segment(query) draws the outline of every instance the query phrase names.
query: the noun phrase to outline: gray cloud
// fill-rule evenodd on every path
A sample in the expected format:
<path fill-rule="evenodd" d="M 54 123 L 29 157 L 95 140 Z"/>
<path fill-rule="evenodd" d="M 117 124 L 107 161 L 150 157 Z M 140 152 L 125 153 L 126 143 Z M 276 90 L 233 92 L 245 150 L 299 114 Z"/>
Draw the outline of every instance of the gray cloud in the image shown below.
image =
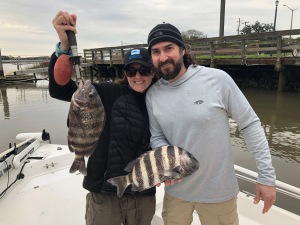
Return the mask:
<path fill-rule="evenodd" d="M 216 37 L 219 33 L 219 28 L 220 0 L 188 0 L 184 1 L 180 0 L 149 0 L 145 1 L 135 0 L 84 0 L 70 1 L 52 0 L 48 1 L 32 0 L 12 0 L 8 1 L 1 1 L 0 6 L 0 46 L 3 55 L 50 55 L 54 50 L 55 45 L 58 40 L 56 33 L 52 25 L 52 20 L 59 10 L 77 14 L 78 18 L 77 25 L 77 35 L 79 52 L 86 48 L 91 48 L 111 46 L 117 46 L 122 44 L 146 43 L 148 32 L 156 25 L 164 21 L 174 24 L 181 31 L 192 29 L 196 29 L 205 33 L 210 37 Z M 238 19 L 254 24 L 256 20 L 262 23 L 273 23 L 275 11 L 275 0 L 249 0 L 245 1 L 237 0 L 226 0 L 225 26 L 224 35 L 237 35 Z M 300 7 L 300 0 L 280 0 L 276 26 L 277 30 L 287 30 L 290 28 L 291 12 L 288 8 L 281 5 L 285 4 L 293 8 Z M 300 10 L 294 11 L 293 28 L 300 29 Z"/>

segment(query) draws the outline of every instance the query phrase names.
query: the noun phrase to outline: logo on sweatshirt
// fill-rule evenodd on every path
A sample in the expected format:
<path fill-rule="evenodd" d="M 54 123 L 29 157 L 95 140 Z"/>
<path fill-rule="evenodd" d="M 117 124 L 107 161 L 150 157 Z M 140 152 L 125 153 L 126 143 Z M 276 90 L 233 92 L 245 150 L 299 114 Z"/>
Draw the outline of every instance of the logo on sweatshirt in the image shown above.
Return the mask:
<path fill-rule="evenodd" d="M 199 101 L 195 101 L 194 104 L 195 105 L 199 105 L 203 103 L 205 101 L 201 100 L 197 100 Z"/>

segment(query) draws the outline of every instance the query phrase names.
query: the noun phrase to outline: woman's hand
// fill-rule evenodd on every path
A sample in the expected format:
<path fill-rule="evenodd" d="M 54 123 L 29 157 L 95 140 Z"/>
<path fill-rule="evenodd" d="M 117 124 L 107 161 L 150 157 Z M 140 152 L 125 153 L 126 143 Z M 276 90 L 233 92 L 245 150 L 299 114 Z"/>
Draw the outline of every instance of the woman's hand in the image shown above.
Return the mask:
<path fill-rule="evenodd" d="M 68 50 L 70 46 L 69 47 L 68 37 L 66 31 L 69 30 L 73 31 L 74 33 L 78 32 L 76 30 L 76 22 L 77 16 L 74 14 L 70 14 L 67 12 L 65 12 L 59 11 L 55 17 L 52 21 L 52 23 L 57 33 L 61 43 L 60 45 L 60 49 L 64 51 L 66 51 Z"/>

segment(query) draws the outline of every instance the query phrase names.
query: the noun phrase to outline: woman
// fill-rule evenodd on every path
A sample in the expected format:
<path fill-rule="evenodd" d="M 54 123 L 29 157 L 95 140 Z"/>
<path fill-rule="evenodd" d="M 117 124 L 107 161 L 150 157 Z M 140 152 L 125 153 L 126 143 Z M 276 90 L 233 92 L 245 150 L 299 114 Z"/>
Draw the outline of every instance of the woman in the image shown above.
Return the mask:
<path fill-rule="evenodd" d="M 124 170 L 125 166 L 145 152 L 150 150 L 149 143 L 150 137 L 148 116 L 145 101 L 145 93 L 149 87 L 156 81 L 152 68 L 151 60 L 147 50 L 143 48 L 137 48 L 127 52 L 124 57 L 124 78 L 116 83 L 107 82 L 97 83 L 93 84 L 102 100 L 106 114 L 106 120 L 104 130 L 100 136 L 96 147 L 93 153 L 89 158 L 87 166 L 87 174 L 84 178 L 83 187 L 88 190 L 86 206 L 86 225 L 93 225 L 95 224 L 100 225 L 150 225 L 155 211 L 155 187 L 141 192 L 133 192 L 129 186 L 122 197 L 118 199 L 116 187 L 109 184 L 106 180 L 113 177 L 127 174 Z M 76 15 L 71 15 L 66 12 L 59 12 L 53 20 L 52 23 L 58 34 L 60 42 L 57 46 L 56 52 L 52 54 L 49 69 L 49 92 L 51 97 L 62 100 L 70 101 L 73 94 L 77 88 L 75 81 L 71 80 L 63 86 L 56 83 L 54 76 L 54 66 L 58 57 L 62 54 L 67 54 L 69 49 L 68 39 L 66 34 L 66 30 L 71 30 L 76 32 Z"/>

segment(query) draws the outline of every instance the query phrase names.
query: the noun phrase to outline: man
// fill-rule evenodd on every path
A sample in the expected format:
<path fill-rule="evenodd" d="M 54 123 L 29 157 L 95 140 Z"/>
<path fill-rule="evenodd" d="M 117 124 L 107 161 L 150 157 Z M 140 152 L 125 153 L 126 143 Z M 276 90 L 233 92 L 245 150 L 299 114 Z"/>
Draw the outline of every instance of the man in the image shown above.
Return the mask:
<path fill-rule="evenodd" d="M 261 196 L 264 200 L 264 207 L 262 212 L 266 213 L 274 203 L 276 195 L 275 182 L 276 178 L 267 141 L 259 119 L 243 94 L 228 74 L 220 70 L 196 65 L 186 50 L 182 37 L 178 29 L 170 24 L 159 24 L 150 31 L 148 38 L 148 50 L 151 55 L 154 67 L 161 79 L 148 90 L 146 100 L 149 117 L 151 135 L 151 147 L 154 148 L 165 145 L 179 146 L 187 150 L 195 156 L 199 162 L 200 167 L 198 171 L 187 178 L 183 178 L 181 182 L 169 181 L 165 183 L 165 195 L 162 216 L 166 225 L 172 225 L 176 224 L 185 225 L 191 224 L 193 210 L 197 211 L 202 225 L 233 224 L 238 224 L 238 219 L 236 202 L 239 190 L 234 168 L 230 138 L 229 118 L 235 120 L 243 133 L 247 146 L 254 156 L 259 174 L 256 186 L 256 196 L 254 200 L 255 204 L 259 203 Z"/>

